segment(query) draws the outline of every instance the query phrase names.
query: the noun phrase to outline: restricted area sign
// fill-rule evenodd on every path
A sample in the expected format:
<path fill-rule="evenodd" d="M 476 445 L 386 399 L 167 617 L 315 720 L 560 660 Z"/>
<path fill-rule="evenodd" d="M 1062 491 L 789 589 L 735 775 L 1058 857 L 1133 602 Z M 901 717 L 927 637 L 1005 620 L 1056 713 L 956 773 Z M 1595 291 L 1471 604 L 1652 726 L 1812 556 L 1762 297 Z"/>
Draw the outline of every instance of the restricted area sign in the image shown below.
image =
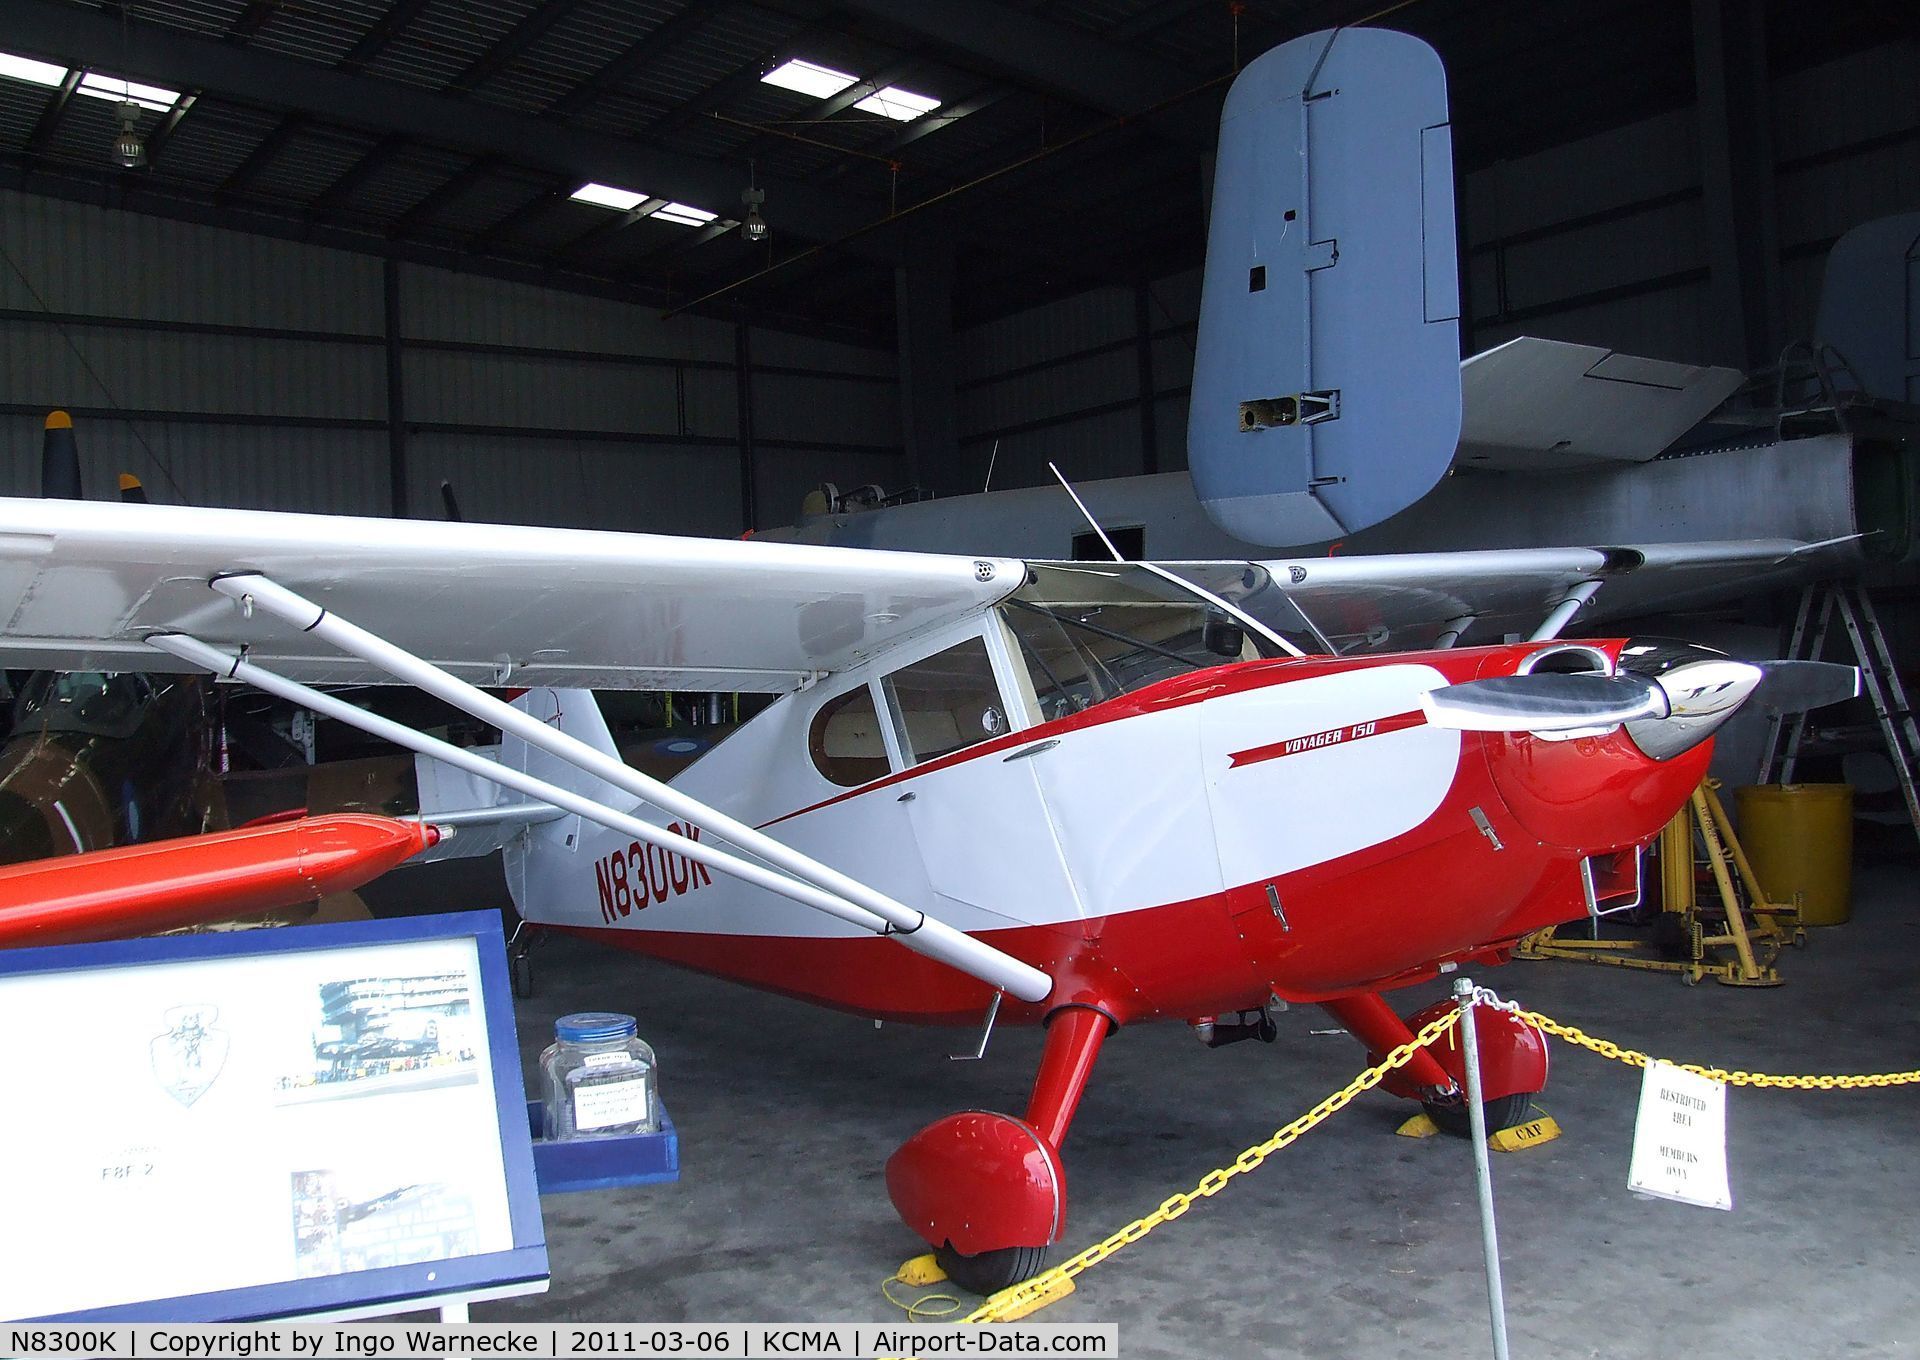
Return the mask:
<path fill-rule="evenodd" d="M 1628 1187 L 1633 1191 L 1725 1211 L 1732 1208 L 1726 1150 L 1726 1089 L 1724 1083 L 1655 1059 L 1646 1068 L 1636 1123 Z"/>

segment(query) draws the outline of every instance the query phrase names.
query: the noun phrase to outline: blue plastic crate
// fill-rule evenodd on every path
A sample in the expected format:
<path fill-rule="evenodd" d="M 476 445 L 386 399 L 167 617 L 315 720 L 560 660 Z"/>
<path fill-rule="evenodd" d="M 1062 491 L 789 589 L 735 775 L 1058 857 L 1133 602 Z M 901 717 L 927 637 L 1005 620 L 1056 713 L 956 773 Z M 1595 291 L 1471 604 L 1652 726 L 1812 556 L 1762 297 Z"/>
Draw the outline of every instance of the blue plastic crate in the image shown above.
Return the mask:
<path fill-rule="evenodd" d="M 677 1181 L 679 1172 L 677 1132 L 663 1104 L 660 1109 L 662 1129 L 655 1133 L 573 1139 L 550 1142 L 543 1140 L 544 1102 L 530 1099 L 526 1106 L 533 1139 L 533 1162 L 540 1193 L 544 1195 Z"/>

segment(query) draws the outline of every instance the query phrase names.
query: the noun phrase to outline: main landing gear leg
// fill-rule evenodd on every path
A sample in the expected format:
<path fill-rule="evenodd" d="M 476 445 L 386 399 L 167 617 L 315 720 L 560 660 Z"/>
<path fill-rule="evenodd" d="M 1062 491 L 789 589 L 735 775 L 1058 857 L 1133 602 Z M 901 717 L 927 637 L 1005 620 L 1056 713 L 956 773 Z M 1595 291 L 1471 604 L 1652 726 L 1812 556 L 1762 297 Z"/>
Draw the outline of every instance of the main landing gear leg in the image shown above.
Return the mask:
<path fill-rule="evenodd" d="M 1484 1007 L 1476 1013 L 1486 1127 L 1490 1133 L 1526 1122 L 1535 1096 L 1545 1087 L 1548 1070 L 1545 1036 L 1507 1011 Z M 1466 1137 L 1470 1120 L 1463 1101 L 1464 1059 L 1457 1027 L 1383 1080 L 1382 1087 L 1394 1095 L 1418 1101 L 1443 1131 Z M 1324 1008 L 1369 1049 L 1369 1062 L 1374 1064 L 1456 1003 L 1451 998 L 1436 1002 L 1404 1020 L 1376 993 L 1366 993 L 1322 1003 Z"/>
<path fill-rule="evenodd" d="M 891 1199 L 903 1220 L 934 1247 L 938 1261 L 954 1284 L 987 1295 L 1038 1274 L 1064 1225 L 1066 1201 L 1064 1172 L 1059 1151 L 1102 1045 L 1116 1024 L 1103 1011 L 1074 1005 L 1055 1011 L 1049 1018 L 1040 1068 L 1024 1119 L 987 1111 L 970 1111 L 941 1118 L 909 1139 L 888 1161 L 885 1174 Z"/>

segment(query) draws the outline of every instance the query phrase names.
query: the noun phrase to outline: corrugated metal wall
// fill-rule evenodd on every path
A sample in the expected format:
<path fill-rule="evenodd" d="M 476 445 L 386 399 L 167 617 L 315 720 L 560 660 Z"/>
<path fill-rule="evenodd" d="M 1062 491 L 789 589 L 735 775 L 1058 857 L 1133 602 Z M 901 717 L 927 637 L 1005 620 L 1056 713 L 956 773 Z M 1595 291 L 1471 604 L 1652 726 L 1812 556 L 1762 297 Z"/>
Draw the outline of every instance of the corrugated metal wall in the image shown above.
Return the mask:
<path fill-rule="evenodd" d="M 1696 113 L 1684 108 L 1471 174 L 1460 185 L 1468 346 L 1477 352 L 1523 333 L 1608 346 L 1632 353 L 1696 362 L 1712 357 L 1723 330 L 1713 316 Z M 1155 280 L 1148 289 L 1155 441 L 1150 459 L 1137 412 L 1141 396 L 1136 347 L 1140 329 L 1132 290 L 1100 289 L 976 326 L 959 334 L 961 444 L 968 466 L 984 469 L 991 444 L 1000 440 L 995 486 L 1039 485 L 1050 457 L 1072 476 L 1088 478 L 1185 467 L 1184 427 L 1200 276 L 1191 273 Z M 1911 47 L 1889 45 L 1783 77 L 1771 92 L 1782 341 L 1810 334 L 1826 255 L 1836 237 L 1863 221 L 1920 206 L 1920 83 L 1913 80 Z"/>
<path fill-rule="evenodd" d="M 143 477 L 156 500 L 381 515 L 391 511 L 385 269 L 381 259 L 5 191 L 0 195 L 0 492 L 37 492 L 41 419 L 54 406 L 75 411 L 89 491 L 108 495 L 122 469 Z M 441 515 L 440 481 L 450 480 L 468 519 L 724 534 L 743 529 L 736 327 L 696 316 L 667 320 L 648 308 L 408 264 L 396 270 L 409 514 Z M 901 481 L 899 406 L 893 353 L 756 328 L 750 334 L 756 494 L 761 524 L 790 522 L 805 491 L 823 480 Z"/>
<path fill-rule="evenodd" d="M 1101 288 L 973 327 L 957 334 L 959 423 L 962 461 L 982 481 L 991 460 L 994 487 L 1028 486 L 1050 480 L 1046 462 L 1054 460 L 1071 479 L 1086 480 L 1184 468 L 1184 411 L 1192 363 L 1192 324 L 1197 315 L 1198 271 L 1128 288 Z M 1154 432 L 1150 445 L 1143 429 L 1143 407 Z M 1142 348 L 1150 357 L 1143 375 Z"/>
<path fill-rule="evenodd" d="M 1835 238 L 1859 223 L 1920 207 L 1920 80 L 1916 80 L 1912 45 L 1872 49 L 1792 76 L 1776 86 L 1773 124 L 1780 241 L 1783 259 L 1783 313 L 1790 337 L 1811 333 L 1828 249 Z"/>

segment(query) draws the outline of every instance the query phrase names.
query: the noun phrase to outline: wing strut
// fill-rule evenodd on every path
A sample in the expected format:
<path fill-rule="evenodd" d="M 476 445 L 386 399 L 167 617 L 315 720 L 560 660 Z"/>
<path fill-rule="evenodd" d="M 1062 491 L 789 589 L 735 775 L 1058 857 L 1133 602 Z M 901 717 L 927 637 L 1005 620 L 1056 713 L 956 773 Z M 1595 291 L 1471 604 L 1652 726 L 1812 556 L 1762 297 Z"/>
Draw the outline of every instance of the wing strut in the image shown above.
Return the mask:
<path fill-rule="evenodd" d="M 1527 640 L 1531 642 L 1545 641 L 1555 639 L 1572 619 L 1576 612 L 1588 602 L 1601 588 L 1602 582 L 1598 580 L 1587 580 L 1576 585 L 1556 604 L 1543 622 Z"/>
<path fill-rule="evenodd" d="M 883 921 L 888 932 L 915 949 L 1027 1001 L 1043 1001 L 1053 989 L 1052 979 L 1043 972 L 875 889 L 560 731 L 256 573 L 213 579 L 212 587 L 248 608 L 248 601 L 278 618 L 333 645 L 446 702 L 676 816 L 692 822 L 844 904 L 861 908 Z"/>
<path fill-rule="evenodd" d="M 221 677 L 237 679 L 327 716 L 540 801 L 531 810 L 557 816 L 569 812 L 791 898 L 875 933 L 887 933 L 886 920 L 817 888 L 614 809 L 596 801 L 378 715 L 287 678 L 185 634 L 157 634 L 146 639 L 152 646 L 208 669 Z M 446 819 L 424 813 L 421 819 L 440 827 L 473 815 L 457 813 Z"/>

